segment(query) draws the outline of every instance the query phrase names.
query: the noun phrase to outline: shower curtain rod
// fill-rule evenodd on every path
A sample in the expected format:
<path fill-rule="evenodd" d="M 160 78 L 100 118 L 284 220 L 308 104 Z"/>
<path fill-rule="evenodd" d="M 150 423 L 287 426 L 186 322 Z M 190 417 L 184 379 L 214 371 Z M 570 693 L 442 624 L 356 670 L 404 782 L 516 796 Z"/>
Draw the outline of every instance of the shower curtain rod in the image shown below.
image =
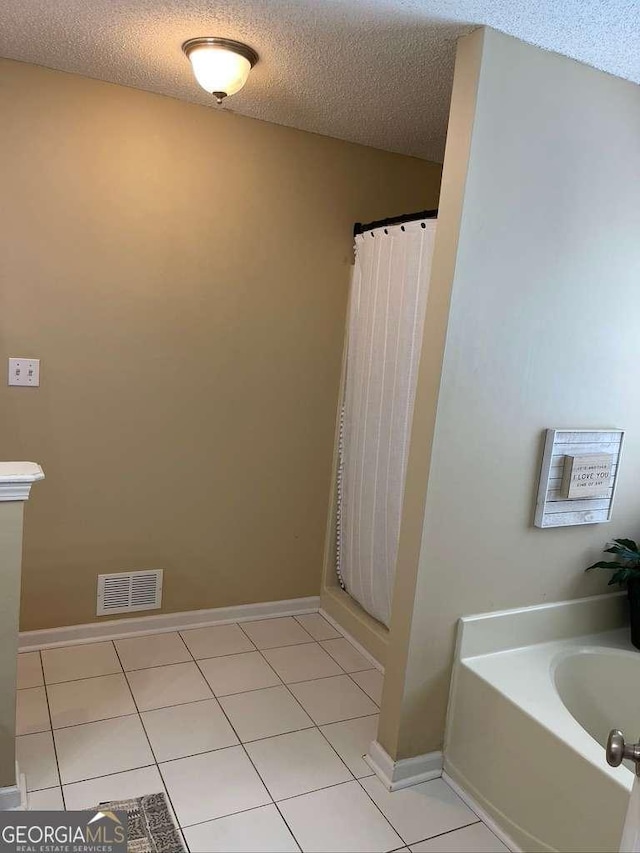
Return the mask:
<path fill-rule="evenodd" d="M 354 237 L 367 231 L 379 228 L 425 219 L 437 218 L 438 213 L 438 209 L 427 210 L 401 215 L 367 223 L 360 223 L 358 222 L 354 224 L 353 235 Z"/>

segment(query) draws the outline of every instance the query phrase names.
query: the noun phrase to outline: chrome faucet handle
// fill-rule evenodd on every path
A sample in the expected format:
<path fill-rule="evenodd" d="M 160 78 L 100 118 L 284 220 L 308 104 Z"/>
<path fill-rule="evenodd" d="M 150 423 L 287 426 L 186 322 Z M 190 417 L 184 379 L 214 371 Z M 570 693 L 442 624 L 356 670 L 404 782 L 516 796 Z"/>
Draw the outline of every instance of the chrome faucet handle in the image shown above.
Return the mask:
<path fill-rule="evenodd" d="M 625 759 L 632 760 L 635 764 L 635 769 L 636 775 L 640 777 L 640 743 L 630 744 L 626 744 L 623 733 L 620 730 L 612 729 L 609 734 L 606 747 L 606 755 L 607 763 L 611 766 L 616 767 L 620 766 Z"/>

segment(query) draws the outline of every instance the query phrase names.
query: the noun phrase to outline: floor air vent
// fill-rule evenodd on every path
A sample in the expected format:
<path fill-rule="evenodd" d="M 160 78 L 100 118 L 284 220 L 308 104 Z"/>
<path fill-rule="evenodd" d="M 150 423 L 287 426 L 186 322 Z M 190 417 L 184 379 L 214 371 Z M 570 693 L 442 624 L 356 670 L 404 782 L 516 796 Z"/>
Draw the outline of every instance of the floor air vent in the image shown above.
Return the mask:
<path fill-rule="evenodd" d="M 104 615 L 146 610 L 157 609 L 161 606 L 163 574 L 163 570 L 152 570 L 121 573 L 103 574 L 98 575 L 97 606 L 97 615 Z"/>

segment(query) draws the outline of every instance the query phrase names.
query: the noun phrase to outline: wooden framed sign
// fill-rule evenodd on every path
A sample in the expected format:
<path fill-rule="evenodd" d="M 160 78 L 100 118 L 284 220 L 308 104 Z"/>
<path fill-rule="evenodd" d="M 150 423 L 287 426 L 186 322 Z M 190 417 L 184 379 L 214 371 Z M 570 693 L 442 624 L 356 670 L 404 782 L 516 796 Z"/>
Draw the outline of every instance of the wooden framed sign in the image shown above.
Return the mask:
<path fill-rule="evenodd" d="M 545 436 L 545 443 L 534 523 L 539 528 L 610 522 L 624 435 L 624 430 L 565 430 L 547 429 Z"/>
<path fill-rule="evenodd" d="M 608 497 L 611 484 L 612 470 L 615 457 L 610 453 L 591 453 L 580 455 L 565 455 L 563 477 L 561 487 L 561 496 L 566 500 L 604 498 Z"/>

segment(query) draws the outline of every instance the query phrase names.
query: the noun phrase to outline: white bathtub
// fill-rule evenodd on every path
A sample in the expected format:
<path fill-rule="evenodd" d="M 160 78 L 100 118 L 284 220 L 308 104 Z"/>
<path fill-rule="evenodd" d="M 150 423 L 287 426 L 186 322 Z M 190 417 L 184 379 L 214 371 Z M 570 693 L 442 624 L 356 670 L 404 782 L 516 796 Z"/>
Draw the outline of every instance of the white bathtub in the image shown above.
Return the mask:
<path fill-rule="evenodd" d="M 621 638 L 623 647 L 586 646 L 564 650 L 555 658 L 553 674 L 556 689 L 564 705 L 574 718 L 600 746 L 605 747 L 609 731 L 613 728 L 621 729 L 629 740 L 638 741 L 640 734 L 640 653 L 636 650 L 626 651 L 626 630 Z M 633 766 L 630 761 L 627 766 L 633 772 Z"/>
<path fill-rule="evenodd" d="M 628 629 L 618 627 L 625 619 L 624 600 L 615 595 L 474 617 L 462 621 L 450 701 L 445 749 L 444 771 L 469 794 L 511 840 L 514 847 L 526 851 L 569 851 L 613 853 L 618 848 L 634 774 L 627 767 L 611 768 L 606 763 L 604 747 L 610 728 L 620 728 L 633 741 L 640 735 L 640 655 L 628 642 Z M 587 635 L 584 628 L 591 625 L 602 631 Z"/>

